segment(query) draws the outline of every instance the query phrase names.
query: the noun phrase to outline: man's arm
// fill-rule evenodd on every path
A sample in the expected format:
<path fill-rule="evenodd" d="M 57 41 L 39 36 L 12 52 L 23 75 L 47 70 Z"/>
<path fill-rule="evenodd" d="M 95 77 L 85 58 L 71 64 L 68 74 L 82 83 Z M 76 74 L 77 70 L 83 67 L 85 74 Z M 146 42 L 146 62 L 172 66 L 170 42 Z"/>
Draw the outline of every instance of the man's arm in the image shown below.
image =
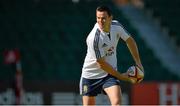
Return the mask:
<path fill-rule="evenodd" d="M 97 62 L 101 68 L 102 69 L 108 73 L 109 74 L 119 79 L 120 80 L 129 81 L 127 82 L 135 83 L 135 81 L 134 80 L 129 78 L 129 77 L 125 75 L 120 73 L 114 69 L 113 68 L 112 66 L 107 63 L 104 59 L 105 58 L 101 58 L 97 60 Z"/>
<path fill-rule="evenodd" d="M 144 69 L 141 63 L 140 57 L 139 54 L 138 48 L 135 41 L 132 37 L 130 37 L 125 41 L 133 58 L 137 66 L 143 71 L 144 71 Z"/>

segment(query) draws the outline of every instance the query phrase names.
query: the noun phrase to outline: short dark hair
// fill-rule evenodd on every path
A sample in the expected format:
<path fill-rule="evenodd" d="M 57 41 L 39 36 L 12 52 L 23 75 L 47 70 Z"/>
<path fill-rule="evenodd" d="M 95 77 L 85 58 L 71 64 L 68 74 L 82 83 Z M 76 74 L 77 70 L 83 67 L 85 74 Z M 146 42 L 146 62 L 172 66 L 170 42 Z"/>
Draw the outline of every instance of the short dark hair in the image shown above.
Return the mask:
<path fill-rule="evenodd" d="M 96 11 L 100 11 L 101 12 L 106 11 L 109 16 L 113 16 L 112 15 L 111 11 L 109 7 L 105 5 L 100 5 L 102 6 L 98 6 L 96 10 Z"/>

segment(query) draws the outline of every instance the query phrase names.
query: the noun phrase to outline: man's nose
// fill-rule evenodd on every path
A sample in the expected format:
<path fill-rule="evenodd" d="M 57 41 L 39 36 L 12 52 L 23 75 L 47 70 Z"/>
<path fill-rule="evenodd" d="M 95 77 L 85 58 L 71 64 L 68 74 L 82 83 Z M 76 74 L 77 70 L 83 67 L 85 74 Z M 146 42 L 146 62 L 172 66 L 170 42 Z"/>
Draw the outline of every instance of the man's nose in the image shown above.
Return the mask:
<path fill-rule="evenodd" d="M 101 19 L 101 22 L 104 22 L 104 19 Z"/>

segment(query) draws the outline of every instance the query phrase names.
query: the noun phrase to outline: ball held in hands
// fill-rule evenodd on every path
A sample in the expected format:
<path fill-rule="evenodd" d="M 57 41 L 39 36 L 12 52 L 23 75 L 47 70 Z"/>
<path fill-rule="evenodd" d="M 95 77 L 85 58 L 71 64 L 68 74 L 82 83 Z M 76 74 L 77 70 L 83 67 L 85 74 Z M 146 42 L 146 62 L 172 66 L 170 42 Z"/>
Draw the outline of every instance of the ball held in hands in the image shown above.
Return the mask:
<path fill-rule="evenodd" d="M 127 74 L 130 79 L 132 83 L 139 83 L 143 80 L 144 76 L 144 72 L 137 66 L 130 66 L 127 71 Z"/>

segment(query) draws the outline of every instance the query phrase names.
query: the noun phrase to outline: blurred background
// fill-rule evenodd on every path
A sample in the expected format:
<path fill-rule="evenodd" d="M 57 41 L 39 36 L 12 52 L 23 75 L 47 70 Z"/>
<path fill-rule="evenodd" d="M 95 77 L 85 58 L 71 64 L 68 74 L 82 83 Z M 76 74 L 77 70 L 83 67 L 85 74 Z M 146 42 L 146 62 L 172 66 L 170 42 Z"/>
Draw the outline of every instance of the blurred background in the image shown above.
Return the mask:
<path fill-rule="evenodd" d="M 132 36 L 136 40 L 145 72 L 145 76 L 144 81 L 140 84 L 132 85 L 128 83 L 121 81 L 121 83 L 123 94 L 123 104 L 176 104 L 180 104 L 180 30 L 180 1 L 178 0 L 0 0 L 0 63 L 0 104 L 35 104 L 78 105 L 82 104 L 80 95 L 79 94 L 79 81 L 81 74 L 81 70 L 86 53 L 86 38 L 96 22 L 95 13 L 96 7 L 102 4 L 106 4 L 111 8 L 114 15 L 114 19 L 118 20 Z M 125 72 L 134 62 L 124 42 L 120 41 L 117 51 L 118 53 L 118 67 L 121 72 Z M 99 95 L 97 98 L 97 104 L 109 104 L 107 97 L 103 95 Z"/>

